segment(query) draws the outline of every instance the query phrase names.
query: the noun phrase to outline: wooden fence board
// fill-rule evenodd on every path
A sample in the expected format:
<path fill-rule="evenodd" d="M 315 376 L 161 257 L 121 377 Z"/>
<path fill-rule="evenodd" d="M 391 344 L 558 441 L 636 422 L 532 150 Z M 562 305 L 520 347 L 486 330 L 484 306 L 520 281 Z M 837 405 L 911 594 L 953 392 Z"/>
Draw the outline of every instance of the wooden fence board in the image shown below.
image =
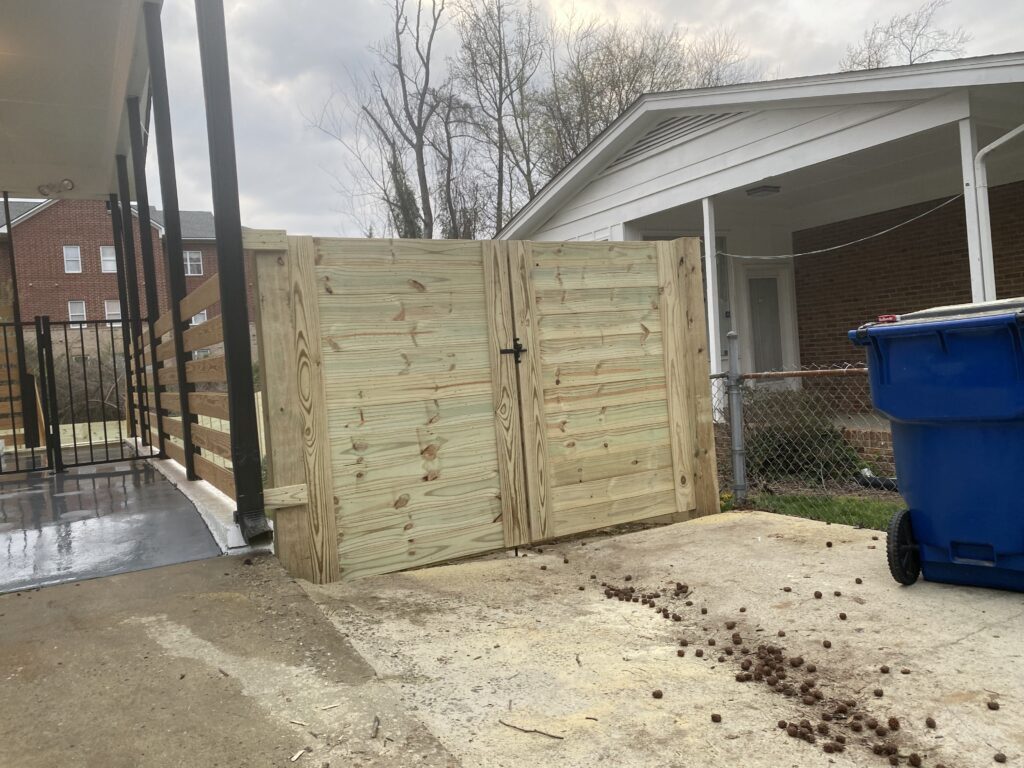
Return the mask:
<path fill-rule="evenodd" d="M 694 274 L 693 243 L 549 243 L 282 238 L 270 233 L 245 239 L 257 249 L 258 333 L 262 360 L 289 358 L 286 365 L 264 366 L 270 476 L 266 497 L 277 512 L 278 550 L 294 572 L 321 581 L 386 572 L 640 519 L 672 515 L 679 519 L 709 508 L 708 460 L 714 453 L 710 403 L 700 389 L 702 300 Z M 510 351 L 517 337 L 525 348 L 518 363 Z M 199 429 L 197 445 L 214 437 Z M 300 419 L 287 418 L 301 400 Z"/>
<path fill-rule="evenodd" d="M 182 318 L 191 318 L 220 301 L 219 275 L 214 274 L 182 299 L 179 303 L 180 311 Z"/>
<path fill-rule="evenodd" d="M 675 514 L 677 520 L 686 519 L 695 505 L 693 474 L 693 425 L 689 422 L 693 412 L 686 405 L 687 394 L 684 347 L 681 287 L 679 283 L 676 251 L 671 243 L 661 242 L 656 244 L 659 278 L 662 292 L 661 313 L 665 335 L 674 341 L 664 345 L 664 367 L 666 380 L 669 433 L 674 471 L 673 487 L 676 495 L 677 510 Z"/>
<path fill-rule="evenodd" d="M 678 265 L 678 278 L 681 289 L 683 312 L 681 340 L 687 351 L 684 370 L 686 384 L 685 401 L 688 412 L 688 421 L 693 430 L 692 450 L 696 515 L 707 515 L 720 511 L 720 503 L 715 445 L 707 332 L 699 241 L 694 238 L 684 238 L 673 241 Z"/>
<path fill-rule="evenodd" d="M 257 252 L 255 257 L 257 337 L 263 391 L 262 414 L 266 428 L 266 468 L 269 490 L 275 487 L 306 486 L 306 474 L 303 450 L 303 417 L 292 404 L 297 400 L 298 381 L 294 355 L 295 320 L 292 310 L 291 292 L 292 286 L 287 239 L 283 237 L 279 253 L 269 249 Z M 274 543 L 276 555 L 290 574 L 311 581 L 319 577 L 314 562 L 311 520 L 307 487 L 307 499 L 292 506 L 277 508 L 274 516 L 275 530 Z M 247 248 L 251 240 L 247 236 L 245 240 Z"/>
<path fill-rule="evenodd" d="M 182 343 L 185 351 L 191 351 L 212 346 L 223 342 L 222 317 L 218 315 L 198 325 L 193 326 L 184 331 L 182 335 Z"/>

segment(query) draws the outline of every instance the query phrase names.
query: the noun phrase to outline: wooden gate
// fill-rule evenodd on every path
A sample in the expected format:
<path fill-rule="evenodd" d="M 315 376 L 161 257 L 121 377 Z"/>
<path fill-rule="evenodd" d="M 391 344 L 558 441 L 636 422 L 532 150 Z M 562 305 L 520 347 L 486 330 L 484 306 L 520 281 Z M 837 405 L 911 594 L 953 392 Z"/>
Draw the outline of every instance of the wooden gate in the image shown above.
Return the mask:
<path fill-rule="evenodd" d="M 277 553 L 292 573 L 319 582 L 398 570 L 666 514 L 677 520 L 718 510 L 698 241 L 651 243 L 536 243 L 493 241 L 418 241 L 295 238 L 272 232 L 252 232 L 245 245 L 256 253 L 258 328 L 267 427 L 268 506 L 276 508 Z"/>

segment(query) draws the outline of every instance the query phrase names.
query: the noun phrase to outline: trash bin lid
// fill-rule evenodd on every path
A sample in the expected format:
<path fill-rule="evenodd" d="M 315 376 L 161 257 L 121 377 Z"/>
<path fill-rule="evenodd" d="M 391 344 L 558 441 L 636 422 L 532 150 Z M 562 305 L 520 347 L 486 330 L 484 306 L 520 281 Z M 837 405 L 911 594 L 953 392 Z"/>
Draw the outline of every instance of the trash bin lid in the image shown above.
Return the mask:
<path fill-rule="evenodd" d="M 984 302 L 940 306 L 899 315 L 893 315 L 880 320 L 878 324 L 893 325 L 936 321 L 1011 315 L 1024 312 L 1024 297 L 1013 298 Z M 876 325 L 876 323 L 869 323 L 868 325 Z"/>

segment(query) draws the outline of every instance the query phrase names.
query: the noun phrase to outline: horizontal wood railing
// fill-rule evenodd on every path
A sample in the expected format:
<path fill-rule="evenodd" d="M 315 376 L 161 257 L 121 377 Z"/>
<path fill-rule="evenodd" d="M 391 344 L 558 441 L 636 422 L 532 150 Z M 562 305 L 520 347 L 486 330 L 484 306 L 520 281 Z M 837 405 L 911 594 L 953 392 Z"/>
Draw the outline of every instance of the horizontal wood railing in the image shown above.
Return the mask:
<path fill-rule="evenodd" d="M 178 302 L 182 319 L 196 318 L 206 312 L 206 319 L 192 324 L 182 332 L 182 350 L 187 390 L 183 393 L 178 391 L 177 351 L 174 341 L 172 312 L 167 311 L 153 322 L 153 332 L 157 341 L 155 355 L 151 355 L 148 329 L 144 330 L 141 339 L 143 359 L 150 388 L 157 386 L 161 388 L 161 412 L 165 450 L 168 457 L 184 465 L 187 453 L 191 453 L 196 475 L 233 498 L 235 489 L 231 460 L 231 441 L 221 316 L 212 312 L 220 300 L 219 277 L 215 274 Z M 148 409 L 152 440 L 158 441 L 156 413 Z M 190 420 L 191 444 L 185 444 L 185 431 L 182 419 L 183 412 L 187 412 Z M 186 407 L 182 408 L 182 396 Z"/>

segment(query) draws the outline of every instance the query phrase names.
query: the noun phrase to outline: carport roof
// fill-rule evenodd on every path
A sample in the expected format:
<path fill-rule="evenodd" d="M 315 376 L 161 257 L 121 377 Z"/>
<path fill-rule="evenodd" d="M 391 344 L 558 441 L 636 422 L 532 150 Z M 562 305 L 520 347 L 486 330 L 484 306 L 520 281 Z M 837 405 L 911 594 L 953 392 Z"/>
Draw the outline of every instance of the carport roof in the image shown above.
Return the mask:
<path fill-rule="evenodd" d="M 90 0 L 84 3 L 67 0 L 0 0 L 0 178 L 5 189 L 14 197 L 36 197 L 41 187 L 71 180 L 74 189 L 60 191 L 60 197 L 101 198 L 116 189 L 115 154 L 129 154 L 125 105 L 127 96 L 140 96 L 144 104 L 149 73 L 142 20 L 143 5 L 154 0 Z"/>
<path fill-rule="evenodd" d="M 709 129 L 708 120 L 723 122 L 733 117 L 735 112 L 801 106 L 818 103 L 841 104 L 903 98 L 937 96 L 957 88 L 1024 83 L 1024 52 L 1010 53 L 886 68 L 801 77 L 717 87 L 644 94 L 635 102 L 550 181 L 498 234 L 501 239 L 530 237 L 567 201 L 610 165 L 627 160 L 630 151 L 664 126 L 675 133 Z M 678 125 L 667 125 L 666 116 L 684 116 Z"/>

